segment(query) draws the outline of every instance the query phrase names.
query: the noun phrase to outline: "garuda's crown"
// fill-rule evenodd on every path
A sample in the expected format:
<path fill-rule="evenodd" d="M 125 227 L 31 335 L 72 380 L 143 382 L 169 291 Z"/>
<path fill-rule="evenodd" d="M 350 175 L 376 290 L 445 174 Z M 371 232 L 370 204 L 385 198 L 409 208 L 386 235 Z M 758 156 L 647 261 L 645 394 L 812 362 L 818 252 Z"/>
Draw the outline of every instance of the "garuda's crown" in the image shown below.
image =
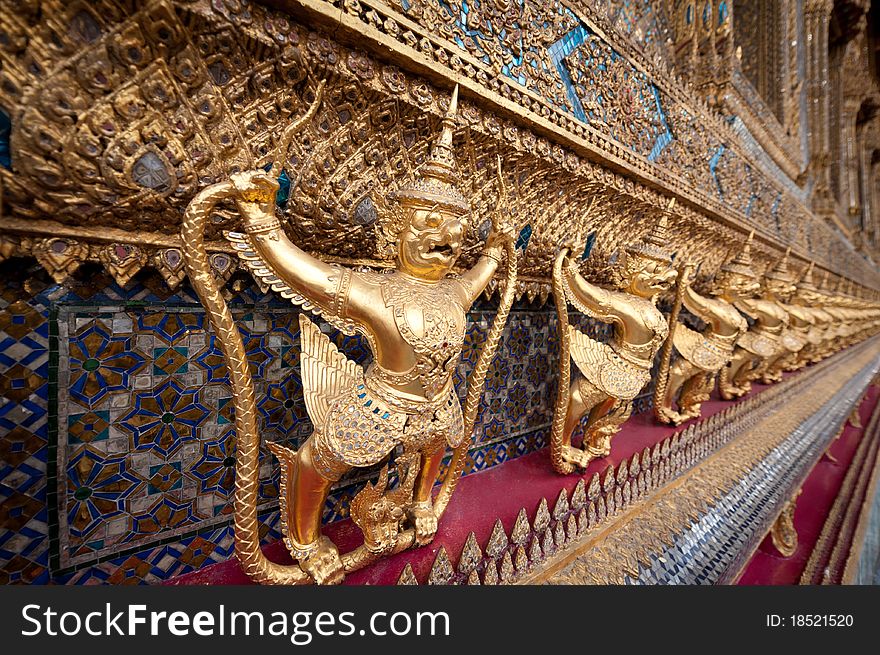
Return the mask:
<path fill-rule="evenodd" d="M 411 216 L 410 210 L 417 207 L 426 208 L 438 207 L 451 212 L 458 217 L 470 212 L 470 205 L 457 186 L 459 176 L 455 162 L 453 147 L 453 134 L 458 102 L 458 85 L 455 86 L 447 112 L 443 119 L 441 133 L 431 148 L 427 161 L 415 175 L 411 182 L 388 194 L 387 198 L 390 202 L 375 198 L 384 209 L 379 215 L 378 250 L 382 257 L 393 258 L 400 234 L 408 227 Z"/>
<path fill-rule="evenodd" d="M 721 267 L 721 272 L 739 274 L 751 278 L 758 279 L 752 267 L 751 252 L 751 245 L 753 240 L 754 232 L 752 231 L 742 249 L 735 256 L 735 257 Z"/>
<path fill-rule="evenodd" d="M 652 229 L 641 241 L 630 245 L 625 248 L 628 255 L 637 257 L 650 259 L 667 264 L 672 262 L 671 254 L 668 249 L 669 240 L 668 227 L 668 212 L 663 212 L 657 222 Z"/>
<path fill-rule="evenodd" d="M 404 206 L 439 206 L 460 215 L 470 212 L 469 202 L 457 187 L 459 176 L 455 162 L 453 148 L 453 134 L 458 102 L 458 84 L 452 94 L 448 110 L 442 122 L 441 134 L 433 145 L 427 162 L 422 166 L 414 180 L 409 184 L 392 193 L 392 197 Z"/>
<path fill-rule="evenodd" d="M 814 262 L 810 262 L 810 263 L 803 276 L 798 284 L 798 289 L 808 291 L 817 291 L 812 277 L 812 273 L 814 266 Z"/>
<path fill-rule="evenodd" d="M 783 256 L 776 264 L 772 270 L 765 274 L 765 278 L 768 280 L 778 281 L 790 284 L 796 280 L 795 276 L 788 267 L 790 248 L 788 248 Z"/>

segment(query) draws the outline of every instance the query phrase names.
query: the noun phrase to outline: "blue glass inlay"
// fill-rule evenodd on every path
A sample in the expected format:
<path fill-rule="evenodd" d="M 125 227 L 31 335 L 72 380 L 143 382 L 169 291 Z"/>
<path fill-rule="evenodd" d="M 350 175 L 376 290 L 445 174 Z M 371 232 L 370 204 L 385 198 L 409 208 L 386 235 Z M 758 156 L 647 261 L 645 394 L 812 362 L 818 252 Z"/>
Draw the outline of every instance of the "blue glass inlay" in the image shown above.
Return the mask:
<path fill-rule="evenodd" d="M 548 53 L 566 88 L 566 94 L 573 108 L 573 112 L 578 119 L 585 122 L 589 122 L 580 100 L 577 95 L 574 84 L 567 68 L 564 64 L 564 59 L 586 40 L 588 34 L 582 25 L 578 25 L 575 29 L 565 35 L 548 48 Z"/>
<path fill-rule="evenodd" d="M 722 25 L 728 16 L 729 15 L 729 11 L 726 0 L 722 0 L 719 5 L 718 10 L 718 25 Z"/>
<path fill-rule="evenodd" d="M 533 231 L 532 226 L 529 224 L 523 227 L 518 236 L 515 244 L 515 248 L 524 252 L 527 247 Z"/>
<path fill-rule="evenodd" d="M 659 135 L 648 156 L 649 161 L 654 161 L 662 152 L 665 147 L 673 141 L 673 136 L 669 127 L 665 113 L 662 108 L 660 92 L 654 85 L 651 85 L 651 90 L 654 96 L 655 104 L 657 113 L 664 128 L 664 132 Z"/>
<path fill-rule="evenodd" d="M 709 162 L 709 168 L 714 180 L 715 180 L 719 195 L 723 198 L 724 193 L 719 179 L 718 178 L 716 171 L 717 166 L 726 149 L 722 143 L 713 154 Z"/>
<path fill-rule="evenodd" d="M 276 195 L 276 205 L 283 209 L 286 205 L 290 195 L 291 181 L 285 169 L 283 169 L 278 177 L 279 189 Z M 270 171 L 273 165 L 271 162 L 263 166 L 263 170 Z"/>
<path fill-rule="evenodd" d="M 291 182 L 285 169 L 282 171 L 278 179 L 279 185 L 279 189 L 276 195 L 276 203 L 279 207 L 284 208 L 289 200 L 291 186 Z"/>
<path fill-rule="evenodd" d="M 10 145 L 11 121 L 8 115 L 0 109 L 0 165 L 11 170 L 11 154 Z"/>
<path fill-rule="evenodd" d="M 780 221 L 779 210 L 781 203 L 782 196 L 782 192 L 779 192 L 775 198 L 773 203 L 771 207 L 771 214 L 775 221 L 776 225 L 777 233 L 782 233 L 782 226 Z"/>
<path fill-rule="evenodd" d="M 595 244 L 597 233 L 594 231 L 588 234 L 583 252 L 581 256 L 581 260 L 586 260 L 590 255 L 593 248 Z"/>
<path fill-rule="evenodd" d="M 751 215 L 755 200 L 757 200 L 758 194 L 752 193 L 749 199 L 749 201 L 745 211 L 746 216 L 751 216 Z"/>

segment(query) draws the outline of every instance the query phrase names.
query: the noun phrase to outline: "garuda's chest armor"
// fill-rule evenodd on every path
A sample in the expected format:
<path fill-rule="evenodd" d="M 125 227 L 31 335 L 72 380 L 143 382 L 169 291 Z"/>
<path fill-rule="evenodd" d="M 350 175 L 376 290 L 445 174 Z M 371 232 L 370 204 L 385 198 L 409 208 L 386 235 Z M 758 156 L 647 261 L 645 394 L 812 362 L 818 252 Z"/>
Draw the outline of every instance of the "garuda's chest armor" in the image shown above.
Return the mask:
<path fill-rule="evenodd" d="M 613 295 L 617 303 L 626 302 L 630 307 L 630 311 L 651 334 L 650 340 L 642 344 L 633 344 L 626 339 L 625 330 L 618 326 L 613 340 L 608 344 L 593 339 L 569 325 L 570 350 L 571 355 L 585 379 L 608 395 L 624 400 L 633 399 L 650 379 L 650 373 L 654 357 L 668 334 L 668 326 L 661 312 L 648 300 L 627 294 L 607 292 Z M 606 314 L 600 315 L 595 311 L 587 311 L 591 315 L 608 322 L 613 316 Z M 577 302 L 573 304 L 580 309 L 585 306 Z"/>
<path fill-rule="evenodd" d="M 412 348 L 416 362 L 409 371 L 389 371 L 374 361 L 366 371 L 345 356 L 313 322 L 301 315 L 301 365 L 304 395 L 308 412 L 315 427 L 314 455 L 316 467 L 329 479 L 338 479 L 350 466 L 363 467 L 379 463 L 396 445 L 403 444 L 405 448 L 434 450 L 446 443 L 455 448 L 463 439 L 463 419 L 460 404 L 452 384 L 452 376 L 462 348 L 466 324 L 463 282 L 450 278 L 432 285 L 420 284 L 393 273 L 356 272 L 362 282 L 379 285 L 384 304 L 392 310 L 396 327 L 404 341 Z M 411 394 L 399 390 L 415 381 L 420 383 L 424 395 Z M 361 326 L 355 326 L 355 331 L 366 337 L 375 354 L 374 336 Z M 341 315 L 325 312 L 325 317 L 338 327 L 345 327 Z"/>
<path fill-rule="evenodd" d="M 788 316 L 788 325 L 783 331 L 781 338 L 782 345 L 788 352 L 798 352 L 807 344 L 806 335 L 810 326 L 805 315 L 799 307 L 791 305 L 780 305 Z"/>
<path fill-rule="evenodd" d="M 738 346 L 751 353 L 766 358 L 771 357 L 783 347 L 780 338 L 787 321 L 787 315 L 779 306 L 772 302 L 764 300 L 753 300 L 736 305 L 741 311 L 756 319 L 754 326 L 749 330 L 741 335 L 737 342 Z"/>
<path fill-rule="evenodd" d="M 685 359 L 699 368 L 709 372 L 717 371 L 728 362 L 740 335 L 747 330 L 747 322 L 732 305 L 724 301 L 710 298 L 703 298 L 703 302 L 711 309 L 711 313 L 701 312 L 685 302 L 686 307 L 704 321 L 711 324 L 701 333 L 697 332 L 682 324 L 677 324 L 673 339 L 674 346 Z M 729 335 L 721 335 L 711 328 L 713 323 L 728 326 Z"/>
<path fill-rule="evenodd" d="M 434 284 L 419 283 L 398 275 L 388 275 L 382 282 L 382 295 L 385 305 L 391 309 L 397 329 L 404 341 L 412 347 L 416 362 L 411 370 L 403 373 L 389 371 L 377 366 L 376 374 L 385 382 L 395 385 L 403 385 L 418 379 L 426 398 L 431 401 L 447 391 L 460 356 L 465 334 L 466 324 L 465 310 L 461 305 L 461 282 L 450 277 Z"/>

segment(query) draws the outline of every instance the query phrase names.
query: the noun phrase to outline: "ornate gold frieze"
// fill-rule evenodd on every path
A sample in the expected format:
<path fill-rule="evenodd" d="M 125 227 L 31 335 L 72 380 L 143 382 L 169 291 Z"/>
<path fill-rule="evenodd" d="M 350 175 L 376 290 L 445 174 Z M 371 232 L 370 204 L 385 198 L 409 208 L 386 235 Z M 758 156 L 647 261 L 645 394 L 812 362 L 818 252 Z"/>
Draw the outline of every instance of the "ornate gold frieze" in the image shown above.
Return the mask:
<path fill-rule="evenodd" d="M 798 490 L 794 497 L 785 505 L 771 528 L 770 535 L 774 548 L 784 557 L 790 557 L 796 552 L 798 544 L 798 536 L 796 528 L 794 524 L 794 515 L 797 500 L 802 490 Z"/>
<path fill-rule="evenodd" d="M 603 243 L 633 242 L 646 232 L 640 217 L 666 205 L 669 193 L 680 199 L 671 231 L 672 244 L 682 255 L 705 254 L 702 274 L 712 274 L 728 256 L 727 245 L 753 220 L 704 193 L 716 183 L 706 176 L 705 153 L 722 142 L 730 156 L 719 161 L 718 177 L 728 189 L 758 178 L 769 192 L 757 211 L 756 259 L 768 263 L 779 258 L 778 244 L 792 243 L 794 256 L 817 261 L 875 287 L 874 272 L 866 267 L 844 271 L 840 265 L 860 266 L 835 235 L 808 214 L 751 161 L 726 123 L 694 97 L 657 62 L 650 62 L 587 7 L 568 7 L 569 22 L 584 25 L 597 54 L 613 66 L 618 91 L 606 94 L 618 112 L 626 108 L 629 84 L 665 93 L 669 120 L 685 121 L 654 163 L 637 151 L 646 132 L 620 136 L 628 146 L 608 138 L 617 120 L 609 114 L 588 124 L 552 105 L 551 99 L 519 86 L 452 42 L 441 47 L 437 35 L 383 3 L 348 3 L 342 12 L 324 1 L 275 3 L 294 14 L 321 17 L 334 26 L 339 43 L 304 28 L 274 10 L 258 6 L 219 9 L 205 1 L 152 0 L 132 13 L 115 2 L 58 4 L 46 0 L 44 15 L 56 16 L 45 25 L 26 12 L 4 12 L 3 28 L 11 37 L 4 50 L 0 102 L 11 114 L 13 172 L 1 170 L 5 198 L 4 253 L 34 254 L 31 234 L 52 235 L 54 229 L 72 230 L 70 240 L 90 243 L 85 259 L 106 263 L 122 282 L 142 264 L 157 266 L 172 285 L 179 277 L 174 250 L 182 209 L 197 189 L 238 168 L 271 162 L 270 136 L 308 103 L 315 78 L 328 77 L 325 104 L 284 166 L 292 186 L 281 219 L 307 249 L 330 261 L 388 265 L 374 244 L 376 210 L 366 198 L 414 174 L 444 111 L 444 96 L 434 86 L 461 80 L 465 93 L 455 135 L 456 149 L 478 203 L 490 203 L 493 161 L 501 154 L 510 186 L 521 183 L 516 199 L 523 214 L 537 216 L 518 291 L 532 297 L 549 292 L 550 266 L 557 244 L 541 242 L 548 221 L 559 221 L 558 202 L 577 207 L 595 196 L 602 207 L 600 231 Z M 121 262 L 90 248 L 111 229 L 125 234 L 113 242 L 146 250 Z M 233 214 L 221 205 L 207 228 L 208 249 L 224 250 L 220 232 L 232 226 Z M 481 226 L 472 225 L 462 262 L 471 263 Z M 344 44 L 383 51 L 383 62 Z M 62 32 L 52 26 L 75 22 L 79 31 Z M 568 62 L 588 76 L 588 65 Z M 48 90 L 65 88 L 63 99 Z M 597 261 L 611 253 L 596 252 Z"/>

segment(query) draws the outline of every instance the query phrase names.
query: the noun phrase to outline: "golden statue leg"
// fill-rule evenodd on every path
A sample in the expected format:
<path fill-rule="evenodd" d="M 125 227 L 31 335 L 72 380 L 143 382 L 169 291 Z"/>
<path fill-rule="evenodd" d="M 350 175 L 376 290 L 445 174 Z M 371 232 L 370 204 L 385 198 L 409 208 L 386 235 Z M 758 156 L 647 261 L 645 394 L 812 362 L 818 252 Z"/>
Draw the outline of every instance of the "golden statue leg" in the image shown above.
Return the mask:
<path fill-rule="evenodd" d="M 795 370 L 802 368 L 808 365 L 811 361 L 814 350 L 813 344 L 807 344 L 797 355 Z"/>
<path fill-rule="evenodd" d="M 415 529 L 416 541 L 419 545 L 426 545 L 432 541 L 438 526 L 438 520 L 432 505 L 432 491 L 446 449 L 444 440 L 443 446 L 431 454 L 423 453 L 421 466 L 415 483 L 413 504 L 409 511 L 409 515 Z"/>
<path fill-rule="evenodd" d="M 739 397 L 745 394 L 749 389 L 741 385 L 739 378 L 741 370 L 749 361 L 748 353 L 742 349 L 738 349 L 728 365 L 722 368 L 719 380 L 719 389 L 721 397 L 726 400 L 731 400 Z"/>
<path fill-rule="evenodd" d="M 584 449 L 591 458 L 604 457 L 610 454 L 612 437 L 620 431 L 620 426 L 631 416 L 631 402 L 623 401 L 613 397 L 608 397 L 592 408 L 587 427 L 585 428 Z"/>
<path fill-rule="evenodd" d="M 674 409 L 675 402 L 679 397 L 679 392 L 687 380 L 694 374 L 697 369 L 683 358 L 679 358 L 670 368 L 666 391 L 664 395 L 663 404 L 661 412 L 666 421 L 675 425 L 678 425 L 688 419 L 682 414 L 682 404 L 679 399 L 679 412 Z"/>
<path fill-rule="evenodd" d="M 732 372 L 731 378 L 739 396 L 743 395 L 749 391 L 751 387 L 751 381 L 753 372 L 759 364 L 759 358 L 751 353 L 745 352 L 742 357 L 738 368 Z"/>
<path fill-rule="evenodd" d="M 772 384 L 780 381 L 782 377 L 782 372 L 781 365 L 788 353 L 784 352 L 764 360 L 761 373 L 760 379 L 763 384 Z"/>
<path fill-rule="evenodd" d="M 343 565 L 336 547 L 330 539 L 321 535 L 321 521 L 323 509 L 328 493 L 334 481 L 326 478 L 316 468 L 313 454 L 315 435 L 313 434 L 298 451 L 290 472 L 291 479 L 286 486 L 288 490 L 288 514 L 286 520 L 291 539 L 297 545 L 313 551 L 309 555 L 299 558 L 300 567 L 319 584 L 335 584 L 341 582 L 344 576 Z"/>
<path fill-rule="evenodd" d="M 679 401 L 679 407 L 683 421 L 689 420 L 700 416 L 702 403 L 709 399 L 714 382 L 714 375 L 704 372 L 699 372 L 691 376 L 683 385 Z"/>
<path fill-rule="evenodd" d="M 770 360 L 766 358 L 754 358 L 750 367 L 744 371 L 741 376 L 751 387 L 751 382 L 761 380 L 766 374 Z"/>
<path fill-rule="evenodd" d="M 579 467 L 586 467 L 590 459 L 583 450 L 571 446 L 571 438 L 581 419 L 589 408 L 586 404 L 579 388 L 585 382 L 577 378 L 570 385 L 568 402 L 562 434 L 562 441 L 563 459 Z"/>

